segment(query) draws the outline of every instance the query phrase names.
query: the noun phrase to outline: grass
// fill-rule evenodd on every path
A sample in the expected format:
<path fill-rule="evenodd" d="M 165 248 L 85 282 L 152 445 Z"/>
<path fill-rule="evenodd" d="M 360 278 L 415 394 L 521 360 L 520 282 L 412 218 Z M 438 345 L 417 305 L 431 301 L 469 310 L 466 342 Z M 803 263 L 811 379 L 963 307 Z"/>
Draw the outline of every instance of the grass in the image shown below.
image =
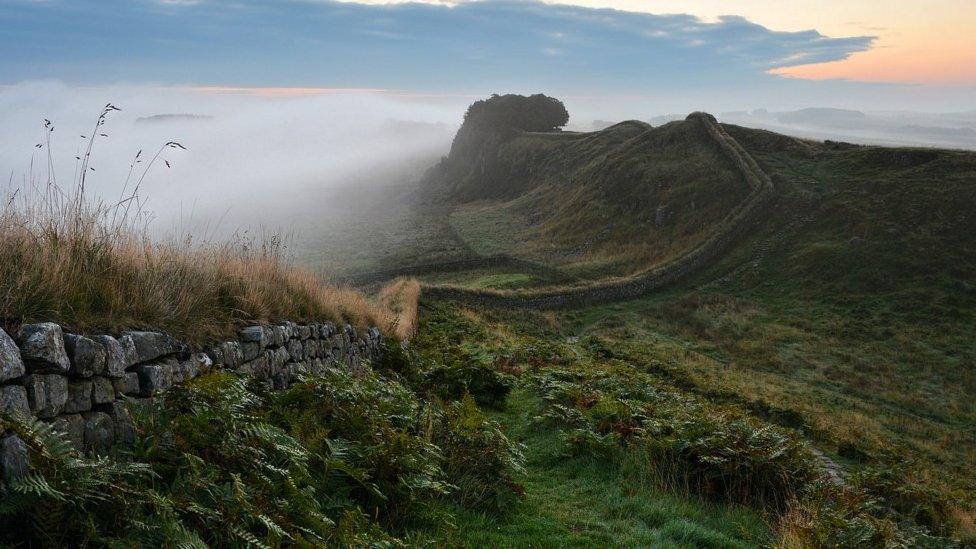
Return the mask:
<path fill-rule="evenodd" d="M 691 341 L 640 328 L 635 314 L 647 301 L 570 313 L 542 313 L 527 311 L 476 311 L 443 304 L 426 304 L 422 310 L 424 325 L 412 344 L 422 353 L 448 354 L 453 347 L 519 379 L 506 409 L 496 416 L 527 449 L 526 503 L 520 513 L 497 517 L 462 514 L 462 531 L 472 543 L 546 545 L 549 538 L 566 545 L 624 540 L 628 544 L 655 543 L 640 523 L 624 525 L 613 522 L 615 505 L 632 497 L 634 506 L 653 509 L 659 501 L 685 501 L 673 518 L 676 523 L 695 523 L 729 538 L 755 544 L 759 537 L 777 547 L 836 546 L 949 545 L 948 536 L 966 536 L 967 507 L 951 489 L 934 481 L 934 463 L 893 459 L 906 457 L 893 444 L 891 454 L 872 454 L 855 461 L 839 456 L 822 439 L 805 429 L 802 414 L 784 397 L 777 400 L 752 399 L 721 382 L 720 362 L 708 380 L 696 377 L 704 360 Z M 825 466 L 812 450 L 828 450 L 847 471 L 846 485 L 838 487 L 826 481 Z M 760 517 L 765 527 L 749 527 L 748 516 Z M 596 525 L 592 531 L 580 532 L 585 525 Z"/>
<path fill-rule="evenodd" d="M 303 321 L 346 321 L 359 326 L 376 325 L 389 334 L 412 329 L 415 323 L 407 297 L 416 299 L 416 292 L 400 292 L 398 311 L 407 315 L 401 323 L 395 312 L 355 291 L 327 284 L 309 271 L 289 263 L 281 238 L 272 236 L 258 242 L 239 239 L 226 242 L 199 242 L 189 236 L 164 240 L 151 239 L 138 193 L 141 180 L 166 150 L 183 147 L 175 142 L 166 143 L 147 163 L 118 201 L 99 201 L 85 194 L 89 157 L 98 134 L 93 133 L 79 171 L 69 187 L 59 186 L 50 167 L 43 179 L 33 178 L 7 196 L 0 218 L 0 319 L 11 332 L 20 322 L 55 321 L 79 332 L 118 331 L 128 328 L 162 329 L 193 343 L 232 335 L 241 324 L 282 320 Z M 98 119 L 97 130 L 115 107 L 109 105 Z M 141 150 L 131 166 L 140 162 Z"/>
<path fill-rule="evenodd" d="M 631 274 L 679 255 L 709 237 L 709 230 L 748 195 L 748 187 L 696 121 L 684 121 L 653 129 L 646 125 L 624 124 L 588 134 L 523 134 L 501 145 L 496 170 L 498 174 L 497 186 L 510 186 L 516 193 L 497 200 L 462 203 L 450 216 L 451 225 L 468 246 L 481 253 L 506 253 L 561 268 L 571 275 L 593 279 Z"/>
<path fill-rule="evenodd" d="M 976 419 L 970 400 L 971 372 L 958 366 L 972 354 L 958 326 L 926 327 L 902 320 L 874 320 L 867 334 L 841 328 L 849 319 L 846 312 L 820 303 L 736 297 L 707 293 L 692 297 L 674 295 L 588 311 L 569 321 L 575 333 L 597 336 L 630 360 L 654 365 L 653 357 L 660 357 L 666 366 L 652 366 L 679 380 L 685 387 L 719 401 L 737 402 L 784 425 L 798 428 L 843 462 L 854 465 L 875 460 L 910 460 L 929 482 L 959 504 L 960 517 L 965 518 L 973 502 L 966 494 L 972 492 L 971 465 L 976 458 L 972 428 Z M 874 332 L 890 331 L 890 336 L 879 339 Z M 948 353 L 961 355 L 954 360 L 947 360 Z"/>
<path fill-rule="evenodd" d="M 719 505 L 701 500 L 690 500 L 637 484 L 599 458 L 566 456 L 563 442 L 553 430 L 535 424 L 531 419 L 542 402 L 527 389 L 519 389 L 510 397 L 508 409 L 495 416 L 506 428 L 510 436 L 526 445 L 525 500 L 514 513 L 499 517 L 467 511 L 457 516 L 459 538 L 467 546 L 516 547 L 591 547 L 595 545 L 625 547 L 700 547 L 731 548 L 756 546 L 769 539 L 768 529 L 759 515 L 744 507 Z"/>
<path fill-rule="evenodd" d="M 164 398 L 136 408 L 137 443 L 130 447 L 116 447 L 109 456 L 81 456 L 47 422 L 0 414 L 0 429 L 17 434 L 27 445 L 33 470 L 27 476 L 0 479 L 0 541 L 11 546 L 121 546 L 240 547 L 406 546 L 409 540 L 441 539 L 452 530 L 445 518 L 457 508 L 499 513 L 516 500 L 522 452 L 467 397 L 451 403 L 424 399 L 390 372 L 379 373 L 367 367 L 355 375 L 332 367 L 314 378 L 302 379 L 285 391 L 271 392 L 260 384 L 225 371 L 210 373 L 169 391 Z"/>
<path fill-rule="evenodd" d="M 383 287 L 378 294 L 378 301 L 389 313 L 394 319 L 387 329 L 400 341 L 406 340 L 415 333 L 418 327 L 418 305 L 420 293 L 420 284 L 414 279 L 398 279 Z"/>
<path fill-rule="evenodd" d="M 497 289 L 502 290 L 534 287 L 553 284 L 552 281 L 532 273 L 521 272 L 516 269 L 509 271 L 499 268 L 489 268 L 447 273 L 439 273 L 421 276 L 421 281 L 428 284 L 440 284 L 447 283 L 475 289 Z"/>

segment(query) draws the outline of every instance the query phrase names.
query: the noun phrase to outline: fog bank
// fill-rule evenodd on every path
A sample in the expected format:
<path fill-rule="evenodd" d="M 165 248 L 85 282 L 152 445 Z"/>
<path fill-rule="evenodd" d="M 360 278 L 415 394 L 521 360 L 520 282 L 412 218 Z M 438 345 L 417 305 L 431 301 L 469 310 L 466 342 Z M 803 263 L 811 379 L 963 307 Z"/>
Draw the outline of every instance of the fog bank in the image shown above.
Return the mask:
<path fill-rule="evenodd" d="M 122 86 L 91 88 L 71 87 L 55 82 L 34 82 L 0 88 L 0 115 L 6 128 L 0 137 L 0 171 L 6 184 L 18 187 L 29 183 L 33 163 L 33 180 L 37 185 L 46 182 L 47 149 L 35 147 L 45 143 L 44 119 L 53 122 L 51 149 L 58 185 L 71 186 L 96 119 L 108 101 L 123 110 L 110 113 L 94 144 L 86 186 L 90 194 L 107 201 L 118 200 L 136 152 L 143 151 L 130 179 L 130 188 L 160 146 L 173 139 L 187 149 L 166 149 L 146 175 L 140 193 L 155 218 L 154 229 L 164 230 L 203 226 L 221 234 L 241 228 L 267 227 L 301 231 L 290 224 L 285 204 L 293 198 L 314 198 L 315 190 L 355 185 L 399 183 L 446 153 L 467 100 L 427 101 L 368 92 L 339 92 L 328 94 L 264 94 L 143 86 Z M 339 205 L 322 204 L 323 211 Z"/>

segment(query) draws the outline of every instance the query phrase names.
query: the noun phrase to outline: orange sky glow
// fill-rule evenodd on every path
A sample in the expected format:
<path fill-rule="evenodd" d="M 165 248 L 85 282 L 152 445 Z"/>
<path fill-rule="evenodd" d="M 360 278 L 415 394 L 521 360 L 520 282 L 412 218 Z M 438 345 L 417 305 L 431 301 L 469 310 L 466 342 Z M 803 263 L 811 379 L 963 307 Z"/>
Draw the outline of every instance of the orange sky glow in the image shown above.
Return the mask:
<path fill-rule="evenodd" d="M 873 35 L 877 38 L 872 48 L 841 61 L 776 69 L 772 73 L 795 78 L 820 79 L 840 78 L 860 81 L 947 85 L 976 85 L 976 0 L 612 0 L 544 0 L 553 3 L 661 14 L 686 13 L 711 21 L 722 15 L 738 15 L 774 30 L 785 31 L 817 30 L 828 37 Z M 406 0 L 354 0 L 361 3 L 380 4 L 401 2 Z M 431 3 L 451 4 L 451 0 L 425 0 Z"/>

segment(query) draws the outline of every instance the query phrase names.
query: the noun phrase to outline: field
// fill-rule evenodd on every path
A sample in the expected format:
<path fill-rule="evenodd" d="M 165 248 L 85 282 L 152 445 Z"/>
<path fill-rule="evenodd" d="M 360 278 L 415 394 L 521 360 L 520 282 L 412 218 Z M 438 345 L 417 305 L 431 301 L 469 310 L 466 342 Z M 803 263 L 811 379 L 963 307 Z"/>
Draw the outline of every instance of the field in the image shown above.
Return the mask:
<path fill-rule="evenodd" d="M 535 333 L 535 345 L 571 346 L 576 356 L 598 355 L 653 374 L 654 378 L 720 407 L 726 407 L 797 434 L 841 474 L 854 479 L 878 468 L 940 500 L 940 511 L 921 521 L 968 538 L 975 534 L 972 466 L 976 461 L 976 409 L 970 396 L 976 392 L 976 348 L 970 328 L 976 321 L 976 250 L 973 246 L 973 185 L 976 163 L 970 153 L 916 149 L 888 149 L 806 141 L 728 125 L 727 130 L 773 179 L 778 195 L 768 214 L 723 257 L 669 288 L 641 299 L 557 312 L 463 310 L 505 333 Z M 514 197 L 461 202 L 448 214 L 449 228 L 475 254 L 510 253 L 595 282 L 620 270 L 590 254 L 575 256 L 543 252 L 553 241 L 543 236 L 543 223 L 530 215 L 536 190 Z M 546 281 L 517 269 L 484 269 L 420 275 L 423 284 L 448 284 L 477 290 L 532 291 L 547 288 Z M 773 537 L 784 543 L 791 536 L 772 522 Z M 520 430 L 520 420 L 505 414 L 502 421 Z M 492 353 L 517 355 L 517 351 L 493 349 Z M 559 143 L 573 142 L 574 136 L 563 136 Z"/>

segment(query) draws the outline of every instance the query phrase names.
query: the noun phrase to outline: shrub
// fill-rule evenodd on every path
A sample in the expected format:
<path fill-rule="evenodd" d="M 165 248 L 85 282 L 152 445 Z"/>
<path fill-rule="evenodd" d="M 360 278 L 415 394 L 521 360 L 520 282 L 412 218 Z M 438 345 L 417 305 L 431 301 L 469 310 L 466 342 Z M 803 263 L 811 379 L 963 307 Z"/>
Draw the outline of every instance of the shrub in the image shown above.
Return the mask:
<path fill-rule="evenodd" d="M 153 471 L 145 464 L 117 461 L 105 457 L 87 458 L 76 452 L 62 434 L 54 431 L 51 425 L 32 418 L 18 417 L 0 417 L 0 432 L 13 431 L 23 440 L 28 448 L 32 470 L 29 475 L 3 483 L 0 489 L 0 542 L 53 547 L 102 543 L 131 536 L 147 536 L 151 527 L 129 533 L 121 528 L 135 516 L 144 515 L 152 502 L 144 490 L 154 476 Z M 182 529 L 174 528 L 167 532 L 174 541 L 195 539 L 193 535 Z"/>
<path fill-rule="evenodd" d="M 332 537 L 335 522 L 327 513 L 325 493 L 311 468 L 313 453 L 281 428 L 268 422 L 265 417 L 266 397 L 257 386 L 228 374 L 219 373 L 203 378 L 187 387 L 177 387 L 171 391 L 142 443 L 136 448 L 135 457 L 152 464 L 161 481 L 160 488 L 164 495 L 157 498 L 170 516 L 209 544 L 265 545 L 324 543 Z"/>
<path fill-rule="evenodd" d="M 731 417 L 678 394 L 653 387 L 644 376 L 609 375 L 605 372 L 588 372 L 556 370 L 536 377 L 536 382 L 546 403 L 546 409 L 542 416 L 561 424 L 567 429 L 564 439 L 569 443 L 571 454 L 593 453 L 608 455 L 613 445 L 626 446 L 625 463 L 632 473 L 667 488 L 680 489 L 723 500 L 781 508 L 801 489 L 818 476 L 815 458 L 796 436 L 784 430 L 748 419 Z"/>
<path fill-rule="evenodd" d="M 880 548 L 951 547 L 955 544 L 949 539 L 936 537 L 924 528 L 913 523 L 890 516 L 878 516 L 874 501 L 859 490 L 825 484 L 816 484 L 805 491 L 777 521 L 778 541 L 774 546 L 779 549 L 795 549 L 811 547 L 853 547 Z"/>
<path fill-rule="evenodd" d="M 441 449 L 444 459 L 444 470 L 449 481 L 456 486 L 455 499 L 461 506 L 499 512 L 511 508 L 520 496 L 524 494 L 524 489 L 518 480 L 524 472 L 522 446 L 513 442 L 502 432 L 498 423 L 490 419 L 479 409 L 469 394 L 446 407 L 434 432 L 434 441 Z"/>
<path fill-rule="evenodd" d="M 865 467 L 849 475 L 848 481 L 870 497 L 877 515 L 907 518 L 916 524 L 936 533 L 947 535 L 955 530 L 955 520 L 950 502 L 938 491 L 929 485 L 920 475 L 919 470 L 912 468 L 910 463 Z"/>
<path fill-rule="evenodd" d="M 470 397 L 445 409 L 416 397 L 406 386 L 367 370 L 359 378 L 341 370 L 330 370 L 321 378 L 303 380 L 284 391 L 273 393 L 257 382 L 220 371 L 203 376 L 136 410 L 138 441 L 132 449 L 117 448 L 111 457 L 88 458 L 77 453 L 50 425 L 31 419 L 0 417 L 0 429 L 16 431 L 29 447 L 32 469 L 29 475 L 0 485 L 0 543 L 63 546 L 93 545 L 142 546 L 390 546 L 428 526 L 438 533 L 444 529 L 445 501 L 495 512 L 507 508 L 520 495 L 521 449 L 502 433 L 497 423 L 483 415 Z"/>
<path fill-rule="evenodd" d="M 768 425 L 764 426 L 745 419 L 731 419 L 716 415 L 702 415 L 695 414 L 677 418 L 669 425 L 660 425 L 654 432 L 643 435 L 636 444 L 642 447 L 641 458 L 648 460 L 647 466 L 652 470 L 665 463 L 670 469 L 661 476 L 668 476 L 697 493 L 733 502 L 753 504 L 772 510 L 783 509 L 796 493 L 818 477 L 819 473 L 815 459 L 806 447 L 793 435 Z"/>
<path fill-rule="evenodd" d="M 343 468 L 335 471 L 342 479 L 338 485 L 330 484 L 327 491 L 344 504 L 354 504 L 385 525 L 398 528 L 423 513 L 423 504 L 449 492 L 451 487 L 443 479 L 438 448 L 429 442 L 428 431 L 434 411 L 403 385 L 368 372 L 358 378 L 345 371 L 330 370 L 322 377 L 310 378 L 274 396 L 273 413 L 276 422 L 325 460 L 342 455 Z"/>
<path fill-rule="evenodd" d="M 426 383 L 435 396 L 450 401 L 458 400 L 470 394 L 479 405 L 496 408 L 500 408 L 514 385 L 512 377 L 499 372 L 489 365 L 476 363 L 466 364 L 436 364 L 425 374 Z"/>

